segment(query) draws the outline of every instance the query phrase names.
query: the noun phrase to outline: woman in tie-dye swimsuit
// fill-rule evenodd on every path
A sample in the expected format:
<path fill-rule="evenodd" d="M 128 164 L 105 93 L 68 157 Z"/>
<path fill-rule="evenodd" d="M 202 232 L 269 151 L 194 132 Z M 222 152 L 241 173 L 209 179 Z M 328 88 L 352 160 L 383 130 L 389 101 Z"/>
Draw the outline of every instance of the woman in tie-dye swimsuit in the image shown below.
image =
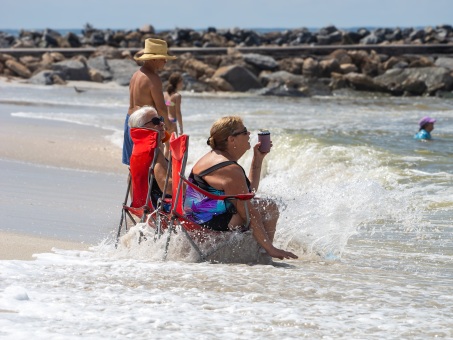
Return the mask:
<path fill-rule="evenodd" d="M 230 116 L 217 120 L 211 128 L 210 135 L 207 142 L 212 150 L 203 156 L 193 167 L 189 179 L 198 186 L 208 191 L 219 194 L 230 195 L 244 194 L 258 189 L 263 158 L 268 154 L 259 151 L 260 142 L 253 147 L 253 156 L 248 179 L 244 170 L 237 162 L 251 147 L 249 140 L 250 133 L 244 125 L 240 117 Z M 253 201 L 223 201 L 211 200 L 188 185 L 185 196 L 184 207 L 185 214 L 188 218 L 206 228 L 219 231 L 225 231 L 241 229 L 246 220 L 245 204 L 247 204 L 250 214 L 250 228 L 256 241 L 270 256 L 282 259 L 287 258 L 298 258 L 293 253 L 274 247 L 272 243 L 274 236 L 279 215 L 278 206 L 271 200 L 254 199 Z"/>

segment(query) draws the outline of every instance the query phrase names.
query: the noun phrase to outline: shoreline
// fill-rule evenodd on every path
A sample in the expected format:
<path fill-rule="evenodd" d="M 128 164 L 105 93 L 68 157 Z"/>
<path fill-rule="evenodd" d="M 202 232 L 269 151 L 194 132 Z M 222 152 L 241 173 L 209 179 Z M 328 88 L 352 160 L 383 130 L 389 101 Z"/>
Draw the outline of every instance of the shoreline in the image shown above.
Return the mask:
<path fill-rule="evenodd" d="M 98 127 L 60 121 L 44 120 L 13 116 L 11 112 L 21 111 L 22 107 L 14 103 L 0 102 L 0 200 L 0 214 L 2 218 L 0 225 L 0 260 L 32 260 L 35 253 L 51 252 L 53 247 L 63 249 L 86 250 L 90 246 L 109 238 L 117 226 L 121 211 L 120 207 L 126 190 L 127 168 L 121 162 L 121 149 L 106 138 L 111 132 Z M 0 77 L 1 86 L 21 86 L 23 81 L 15 79 L 8 81 Z M 111 85 L 76 82 L 65 85 L 69 87 L 76 85 L 107 88 Z"/>
<path fill-rule="evenodd" d="M 68 250 L 87 250 L 93 245 L 80 242 L 75 242 L 63 240 L 55 238 L 36 236 L 27 234 L 5 231 L 0 231 L 0 260 L 34 260 L 33 254 L 52 252 L 53 248 Z"/>
<path fill-rule="evenodd" d="M 108 140 L 111 132 L 102 128 L 93 126 L 76 124 L 62 121 L 40 120 L 24 117 L 14 117 L 4 112 L 9 105 L 14 106 L 14 103 L 0 102 L 0 159 L 16 161 L 34 164 L 86 171 L 93 171 L 120 174 L 127 174 L 127 170 L 121 162 L 121 149 Z M 116 88 L 120 86 L 114 83 L 102 84 L 89 82 L 72 81 L 60 86 L 66 87 L 81 86 L 85 88 Z M 0 76 L 0 84 L 7 86 L 36 86 L 21 79 L 6 79 Z"/>

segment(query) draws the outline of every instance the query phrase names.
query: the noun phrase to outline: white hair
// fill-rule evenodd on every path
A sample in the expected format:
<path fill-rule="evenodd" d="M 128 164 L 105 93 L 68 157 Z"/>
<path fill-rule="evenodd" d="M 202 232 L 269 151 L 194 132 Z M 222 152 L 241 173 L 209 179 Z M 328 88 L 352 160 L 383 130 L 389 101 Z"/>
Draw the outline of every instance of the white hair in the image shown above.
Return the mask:
<path fill-rule="evenodd" d="M 158 114 L 155 108 L 151 106 L 144 106 L 137 110 L 132 113 L 129 118 L 129 122 L 128 123 L 131 128 L 134 128 L 141 127 L 149 121 L 148 114 L 153 113 L 157 116 Z"/>

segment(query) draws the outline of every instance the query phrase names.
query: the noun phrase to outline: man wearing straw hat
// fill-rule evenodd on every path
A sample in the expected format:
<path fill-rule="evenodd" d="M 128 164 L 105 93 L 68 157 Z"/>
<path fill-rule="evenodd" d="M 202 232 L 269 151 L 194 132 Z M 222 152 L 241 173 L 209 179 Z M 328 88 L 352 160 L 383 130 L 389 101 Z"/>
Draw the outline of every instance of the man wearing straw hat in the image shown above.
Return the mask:
<path fill-rule="evenodd" d="M 171 130 L 173 123 L 169 121 L 167 110 L 164 99 L 162 86 L 162 82 L 157 72 L 163 69 L 167 61 L 176 59 L 175 56 L 168 55 L 168 50 L 167 43 L 163 40 L 150 38 L 145 40 L 145 48 L 135 55 L 134 59 L 142 64 L 141 68 L 134 73 L 131 79 L 129 87 L 130 99 L 129 107 L 124 126 L 124 132 L 123 155 L 122 160 L 123 164 L 129 165 L 129 162 L 132 151 L 133 144 L 130 136 L 130 132 L 128 122 L 130 114 L 140 107 L 147 106 L 151 106 L 155 108 L 160 116 L 164 117 L 166 126 Z"/>

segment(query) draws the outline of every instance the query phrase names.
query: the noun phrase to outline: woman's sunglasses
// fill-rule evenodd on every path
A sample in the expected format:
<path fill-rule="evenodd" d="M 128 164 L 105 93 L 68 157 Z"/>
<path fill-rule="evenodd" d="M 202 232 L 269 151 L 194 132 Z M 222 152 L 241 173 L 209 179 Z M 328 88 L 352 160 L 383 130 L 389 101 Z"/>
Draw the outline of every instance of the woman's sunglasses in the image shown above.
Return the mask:
<path fill-rule="evenodd" d="M 242 134 L 243 135 L 247 135 L 248 133 L 248 131 L 246 127 L 245 126 L 243 130 L 238 132 L 234 132 L 231 136 L 237 136 Z"/>
<path fill-rule="evenodd" d="M 154 125 L 159 125 L 164 122 L 164 117 L 162 116 L 158 117 L 154 117 L 149 121 L 146 123 L 142 125 L 142 127 L 148 125 L 146 124 L 152 123 Z"/>

